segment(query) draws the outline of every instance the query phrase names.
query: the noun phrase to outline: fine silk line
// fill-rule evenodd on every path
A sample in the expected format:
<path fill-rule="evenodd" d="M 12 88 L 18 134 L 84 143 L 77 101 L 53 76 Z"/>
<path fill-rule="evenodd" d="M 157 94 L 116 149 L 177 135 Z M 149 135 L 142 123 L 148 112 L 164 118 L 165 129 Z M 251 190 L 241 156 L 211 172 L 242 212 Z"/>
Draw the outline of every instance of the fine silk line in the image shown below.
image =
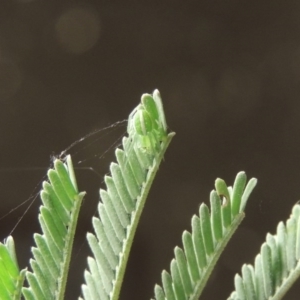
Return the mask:
<path fill-rule="evenodd" d="M 99 157 L 97 158 L 99 159 L 103 158 L 105 154 L 111 150 L 111 149 L 115 149 L 122 145 L 122 142 L 119 142 L 120 138 L 121 138 L 124 136 L 126 132 L 125 132 L 121 135 L 120 135 L 114 143 Z M 87 244 L 87 240 L 85 239 L 81 244 L 78 249 L 74 256 L 74 258 L 71 263 L 71 265 L 81 252 L 83 247 L 83 246 Z M 96 216 L 98 209 L 98 204 L 94 211 L 93 216 Z M 105 176 L 104 176 L 100 184 L 101 185 L 103 184 L 105 180 L 104 179 Z M 109 175 L 109 172 L 105 174 L 105 175 Z M 96 174 L 100 175 L 98 176 L 102 178 L 99 173 Z M 80 163 L 82 162 L 77 162 Z"/>
<path fill-rule="evenodd" d="M 44 175 L 35 187 L 29 197 L 24 201 L 16 206 L 0 217 L 0 221 L 29 202 L 30 202 L 10 232 L 9 235 L 13 233 L 29 210 L 32 206 L 38 197 L 41 191 L 35 192 L 44 180 L 46 179 L 47 175 Z M 75 141 L 62 151 L 58 157 L 53 155 L 51 157 L 51 162 L 48 168 L 49 170 L 53 165 L 53 163 L 56 158 L 60 159 L 63 161 L 69 151 L 87 139 L 92 137 L 96 134 L 102 132 L 111 128 L 116 129 L 120 125 L 124 124 L 128 120 L 123 120 L 114 123 L 106 127 L 94 131 Z M 11 168 L 4 168 L 0 169 L 1 173 L 5 172 L 28 171 L 30 170 L 35 171 L 45 170 L 48 167 L 42 168 L 44 167 L 31 167 L 20 168 L 15 167 Z M 99 160 L 105 156 L 111 149 L 119 146 L 120 144 L 119 140 L 125 133 L 123 132 L 109 147 L 106 151 L 99 156 L 99 154 L 93 155 Z M 72 155 L 75 155 L 81 152 L 112 132 L 110 131 L 94 140 L 77 151 Z M 89 170 L 95 173 L 99 178 L 103 177 L 92 167 L 75 167 L 75 169 Z M 77 163 L 80 164 L 89 160 L 88 158 Z"/>
<path fill-rule="evenodd" d="M 66 153 L 80 143 L 93 136 L 95 136 L 94 135 L 112 128 L 116 129 L 118 126 L 123 124 L 128 121 L 125 119 L 121 121 L 118 121 L 106 127 L 102 128 L 98 130 L 93 131 L 90 133 L 72 143 L 64 150 L 62 151 L 58 157 L 58 158 L 63 159 L 68 154 Z M 91 145 L 103 138 L 103 137 L 108 135 L 110 132 L 105 133 L 107 134 L 102 135 L 98 138 L 94 140 L 90 143 L 85 146 L 78 151 L 73 154 L 74 157 L 77 153 L 78 153 L 87 148 Z"/>

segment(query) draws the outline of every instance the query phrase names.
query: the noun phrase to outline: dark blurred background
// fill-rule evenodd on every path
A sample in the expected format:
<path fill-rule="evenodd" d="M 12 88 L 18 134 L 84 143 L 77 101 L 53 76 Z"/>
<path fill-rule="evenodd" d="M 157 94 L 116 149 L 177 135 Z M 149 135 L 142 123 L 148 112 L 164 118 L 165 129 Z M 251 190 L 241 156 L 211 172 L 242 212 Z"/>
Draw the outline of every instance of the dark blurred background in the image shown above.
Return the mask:
<path fill-rule="evenodd" d="M 126 130 L 126 124 L 97 131 L 126 118 L 139 101 L 141 94 L 158 88 L 162 94 L 168 125 L 177 134 L 168 150 L 145 207 L 133 246 L 120 299 L 149 299 L 153 294 L 153 285 L 160 282 L 161 269 L 168 269 L 175 245 L 181 245 L 181 232 L 190 228 L 191 215 L 198 213 L 199 203 L 207 202 L 216 177 L 221 177 L 231 185 L 237 172 L 244 169 L 250 177 L 258 177 L 258 184 L 246 209 L 246 217 L 221 259 L 203 295 L 202 299 L 226 299 L 233 289 L 233 275 L 240 270 L 243 262 L 252 263 L 267 232 L 274 233 L 278 222 L 287 219 L 293 205 L 300 197 L 299 143 L 300 115 L 300 2 L 295 0 L 213 1 L 134 1 L 98 0 L 66 1 L 2 0 L 0 4 L 0 185 L 1 194 L 0 216 L 9 215 L 0 220 L 0 240 L 4 239 L 21 219 L 13 233 L 22 267 L 26 266 L 33 242 L 32 234 L 40 230 L 36 219 L 39 203 L 38 199 L 22 218 L 30 201 L 10 213 L 14 208 L 39 192 L 42 179 L 51 163 L 51 156 L 57 155 L 75 141 L 95 131 L 93 135 L 67 150 L 73 157 L 80 189 L 88 192 L 82 208 L 75 245 L 70 283 L 66 299 L 76 299 L 80 292 L 88 247 L 84 241 L 86 232 L 91 229 L 91 216 L 95 214 L 99 187 L 109 167 L 118 139 Z M 298 282 L 285 298 L 299 299 L 300 284 Z"/>

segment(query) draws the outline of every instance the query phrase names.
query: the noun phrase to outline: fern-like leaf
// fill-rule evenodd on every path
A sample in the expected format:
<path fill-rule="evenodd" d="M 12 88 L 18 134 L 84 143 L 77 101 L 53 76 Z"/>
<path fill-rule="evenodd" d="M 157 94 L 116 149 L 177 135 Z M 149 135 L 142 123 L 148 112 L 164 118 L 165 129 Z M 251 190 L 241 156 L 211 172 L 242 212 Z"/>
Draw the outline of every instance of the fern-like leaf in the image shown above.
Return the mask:
<path fill-rule="evenodd" d="M 34 235 L 36 246 L 32 248 L 34 259 L 30 259 L 30 264 L 33 271 L 25 274 L 30 287 L 25 287 L 22 291 L 25 299 L 44 300 L 62 300 L 64 296 L 67 276 L 73 242 L 80 206 L 85 193 L 79 193 L 78 190 L 71 160 L 70 156 L 68 156 L 65 164 L 61 161 L 57 159 L 54 163 L 54 169 L 49 169 L 48 174 L 49 182 L 45 181 L 41 193 L 41 197 L 43 204 L 40 209 L 39 220 L 43 233 L 42 235 L 38 234 Z"/>
<path fill-rule="evenodd" d="M 227 300 L 280 300 L 300 275 L 300 205 L 296 204 L 293 208 L 290 218 L 287 221 L 285 226 L 283 222 L 278 223 L 276 235 L 267 234 L 266 240 L 261 247 L 260 254 L 256 255 L 254 266 L 245 264 L 242 268 L 242 276 L 237 274 L 234 280 L 235 286 L 235 290 Z"/>
<path fill-rule="evenodd" d="M 21 291 L 25 277 L 26 268 L 20 271 L 18 265 L 15 251 L 15 247 L 13 238 L 10 235 L 6 240 L 4 244 L 0 242 L 0 300 L 19 300 L 21 296 Z"/>
<path fill-rule="evenodd" d="M 100 190 L 100 195 L 102 200 L 99 204 L 98 211 L 100 218 L 94 217 L 93 224 L 96 235 L 88 233 L 87 238 L 94 256 L 88 258 L 89 271 L 85 271 L 85 283 L 82 287 L 82 292 L 84 299 L 89 300 L 118 299 L 123 278 L 134 234 L 150 188 L 161 161 L 174 133 L 168 134 L 161 99 L 157 89 L 152 95 L 144 94 L 140 105 L 130 114 L 128 122 L 128 137 L 123 138 L 123 150 L 117 148 L 116 153 L 117 163 L 112 163 L 110 167 L 111 176 L 105 176 L 106 190 Z"/>
<path fill-rule="evenodd" d="M 216 190 L 211 191 L 210 198 L 211 213 L 208 206 L 203 203 L 200 205 L 199 216 L 194 215 L 192 218 L 192 232 L 184 231 L 182 236 L 183 248 L 175 247 L 175 257 L 171 262 L 169 274 L 166 270 L 162 272 L 162 287 L 156 285 L 154 290 L 155 300 L 195 300 L 199 298 L 212 271 L 220 255 L 231 237 L 244 217 L 244 209 L 249 196 L 256 184 L 256 179 L 251 179 L 246 186 L 246 176 L 244 172 L 240 172 L 236 178 L 233 188 L 228 188 L 222 179 L 217 179 L 215 184 Z"/>

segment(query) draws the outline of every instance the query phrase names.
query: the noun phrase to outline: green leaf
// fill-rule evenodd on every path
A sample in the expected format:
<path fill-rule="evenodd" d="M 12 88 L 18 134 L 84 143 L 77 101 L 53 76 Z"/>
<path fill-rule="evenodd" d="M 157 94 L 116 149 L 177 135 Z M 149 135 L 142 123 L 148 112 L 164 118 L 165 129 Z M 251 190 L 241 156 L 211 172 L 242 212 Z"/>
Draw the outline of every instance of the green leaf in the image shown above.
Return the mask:
<path fill-rule="evenodd" d="M 48 170 L 48 177 L 50 182 L 44 182 L 41 197 L 43 204 L 40 208 L 40 212 L 39 219 L 43 234 L 35 234 L 34 238 L 36 245 L 32 250 L 34 258 L 30 261 L 32 272 L 26 272 L 27 281 L 29 286 L 22 289 L 23 295 L 27 299 L 41 300 L 48 299 L 62 300 L 64 297 L 66 283 L 77 221 L 80 207 L 84 194 L 77 191 L 76 181 L 70 156 L 68 156 L 65 164 L 61 161 L 57 159 L 54 163 L 54 169 Z"/>
<path fill-rule="evenodd" d="M 283 222 L 278 223 L 276 235 L 267 234 L 266 241 L 261 247 L 261 251 L 256 257 L 254 267 L 246 266 L 252 272 L 245 272 L 246 265 L 242 266 L 242 276 L 237 275 L 239 280 L 235 281 L 235 290 L 228 299 L 233 300 L 245 299 L 272 300 L 277 300 L 282 299 L 291 286 L 300 275 L 300 259 L 299 254 L 300 224 L 300 205 L 296 204 L 293 208 L 290 218 L 287 221 L 285 226 Z M 245 287 L 242 290 L 241 286 Z"/>
<path fill-rule="evenodd" d="M 207 206 L 202 203 L 199 210 L 199 216 L 192 216 L 192 233 L 184 231 L 182 238 L 184 247 L 184 251 L 177 247 L 175 249 L 175 258 L 171 262 L 171 276 L 165 271 L 162 272 L 163 291 L 165 295 L 165 300 L 195 300 L 199 298 L 212 271 L 218 259 L 224 248 L 242 220 L 244 216 L 241 205 L 242 199 L 248 199 L 249 195 L 256 183 L 255 179 L 250 180 L 245 189 L 246 177 L 245 172 L 240 172 L 237 176 L 233 190 L 227 187 L 224 181 L 220 179 L 216 179 L 216 191 L 210 192 L 211 213 Z M 240 296 L 239 300 L 246 299 L 246 295 L 253 293 L 253 285 L 245 289 L 241 276 L 236 276 L 235 281 L 240 291 Z M 248 278 L 254 278 L 254 271 L 250 268 L 244 268 L 244 272 Z M 158 289 L 156 287 L 155 292 L 156 300 L 158 300 L 157 293 Z M 234 206 L 230 203 L 234 196 Z M 221 203 L 223 196 L 226 200 Z M 247 192 L 246 196 L 243 195 Z"/>
<path fill-rule="evenodd" d="M 84 300 L 91 299 L 118 299 L 130 250 L 137 225 L 141 215 L 148 193 L 165 152 L 174 134 L 167 132 L 163 108 L 159 93 L 155 91 L 153 95 L 143 95 L 141 103 L 133 111 L 129 116 L 127 129 L 128 135 L 122 140 L 123 149 L 116 149 L 117 163 L 112 163 L 110 167 L 111 176 L 105 176 L 106 190 L 100 189 L 100 196 L 102 201 L 98 206 L 99 218 L 93 217 L 93 223 L 95 234 L 88 233 L 87 238 L 94 257 L 88 260 L 89 270 L 85 272 L 85 284 L 81 287 Z M 164 293 L 161 288 L 157 287 L 155 293 L 159 299 L 164 299 Z M 179 256 L 184 260 L 180 251 Z M 187 289 L 189 283 L 185 282 Z"/>
<path fill-rule="evenodd" d="M 229 227 L 231 223 L 231 199 L 229 191 L 225 182 L 225 181 L 219 178 L 217 178 L 215 182 L 215 185 L 216 191 L 219 197 L 221 197 L 223 200 L 223 204 L 222 202 L 223 209 L 221 210 L 222 214 L 222 222 L 225 228 Z"/>
<path fill-rule="evenodd" d="M 0 299 L 7 300 L 19 300 L 21 296 L 21 291 L 25 277 L 25 269 L 20 272 L 18 265 L 15 251 L 15 247 L 13 237 L 9 236 L 4 243 L 0 243 Z"/>
<path fill-rule="evenodd" d="M 232 199 L 232 206 L 231 210 L 232 212 L 232 216 L 235 217 L 240 211 L 240 207 L 243 193 L 245 188 L 246 182 L 246 175 L 244 172 L 240 172 L 237 176 L 233 186 Z"/>
<path fill-rule="evenodd" d="M 176 298 L 175 293 L 173 287 L 172 278 L 170 274 L 164 270 L 162 274 L 162 279 L 163 287 L 165 294 L 166 298 L 172 300 L 176 300 Z"/>

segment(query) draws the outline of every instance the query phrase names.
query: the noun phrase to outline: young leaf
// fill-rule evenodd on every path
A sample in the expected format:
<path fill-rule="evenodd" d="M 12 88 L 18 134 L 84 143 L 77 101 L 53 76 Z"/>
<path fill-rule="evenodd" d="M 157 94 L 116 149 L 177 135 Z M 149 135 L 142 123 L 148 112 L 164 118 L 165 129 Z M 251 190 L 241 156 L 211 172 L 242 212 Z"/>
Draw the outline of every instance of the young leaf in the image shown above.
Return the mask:
<path fill-rule="evenodd" d="M 157 89 L 152 95 L 146 94 L 142 96 L 142 101 L 129 116 L 127 129 L 128 137 L 123 138 L 123 150 L 117 148 L 116 153 L 117 163 L 112 163 L 110 167 L 111 176 L 105 176 L 106 190 L 100 190 L 101 201 L 98 207 L 99 218 L 93 218 L 93 224 L 96 235 L 88 233 L 87 238 L 93 253 L 93 258 L 88 259 L 89 270 L 85 272 L 85 283 L 82 287 L 83 299 L 107 299 L 114 300 L 118 299 L 119 294 L 134 235 L 150 188 L 161 161 L 174 133 L 168 133 L 161 98 Z M 164 299 L 164 294 L 161 288 L 157 287 L 155 293 L 159 299 Z M 189 283 L 185 282 L 187 289 Z M 181 253 L 177 254 L 182 257 Z"/>
<path fill-rule="evenodd" d="M 41 197 L 43 204 L 40 209 L 39 220 L 42 228 L 43 234 L 35 234 L 34 239 L 37 246 L 31 249 L 35 258 L 30 261 L 32 272 L 27 271 L 26 276 L 29 286 L 22 289 L 23 295 L 26 299 L 42 300 L 47 299 L 63 300 L 64 296 L 67 277 L 73 242 L 80 206 L 85 193 L 79 193 L 77 186 L 70 156 L 68 156 L 65 164 L 61 161 L 57 159 L 54 163 L 54 169 L 49 169 L 48 174 L 49 182 L 44 182 Z"/>
<path fill-rule="evenodd" d="M 199 298 L 208 279 L 218 259 L 224 248 L 242 220 L 244 216 L 243 210 L 246 204 L 246 201 L 256 184 L 256 179 L 251 179 L 245 189 L 246 180 L 246 176 L 244 172 L 241 172 L 237 175 L 232 193 L 230 188 L 228 188 L 223 180 L 217 179 L 215 184 L 216 190 L 210 193 L 211 213 L 207 206 L 202 203 L 199 210 L 199 216 L 192 216 L 192 233 L 184 231 L 182 238 L 183 241 L 184 251 L 177 247 L 175 249 L 175 258 L 171 263 L 171 276 L 164 270 L 162 276 L 163 288 L 159 289 L 156 285 L 155 292 L 156 300 L 164 294 L 164 300 L 195 300 Z M 239 288 L 246 293 L 239 275 L 236 279 Z M 226 199 L 221 202 L 222 197 Z M 235 203 L 231 203 L 233 198 Z M 249 289 L 249 293 L 253 292 Z M 243 205 L 240 204 L 244 201 Z"/>
<path fill-rule="evenodd" d="M 300 240 L 300 206 L 298 203 L 293 207 L 291 217 L 287 221 L 285 226 L 283 222 L 278 223 L 276 235 L 267 234 L 266 242 L 261 247 L 261 252 L 255 257 L 255 267 L 247 266 L 251 271 L 251 277 L 245 270 L 245 264 L 242 268 L 242 276 L 238 275 L 240 282 L 235 281 L 235 290 L 227 300 L 236 300 L 243 299 L 248 300 L 255 299 L 264 300 L 281 300 L 288 290 L 300 275 L 300 254 L 299 250 Z"/>
<path fill-rule="evenodd" d="M 0 279 L 1 277 L 0 284 L 0 299 L 7 300 L 19 300 L 21 296 L 21 291 L 25 277 L 26 268 L 20 271 L 19 268 L 16 257 L 14 241 L 10 235 L 4 243 L 0 243 Z"/>

